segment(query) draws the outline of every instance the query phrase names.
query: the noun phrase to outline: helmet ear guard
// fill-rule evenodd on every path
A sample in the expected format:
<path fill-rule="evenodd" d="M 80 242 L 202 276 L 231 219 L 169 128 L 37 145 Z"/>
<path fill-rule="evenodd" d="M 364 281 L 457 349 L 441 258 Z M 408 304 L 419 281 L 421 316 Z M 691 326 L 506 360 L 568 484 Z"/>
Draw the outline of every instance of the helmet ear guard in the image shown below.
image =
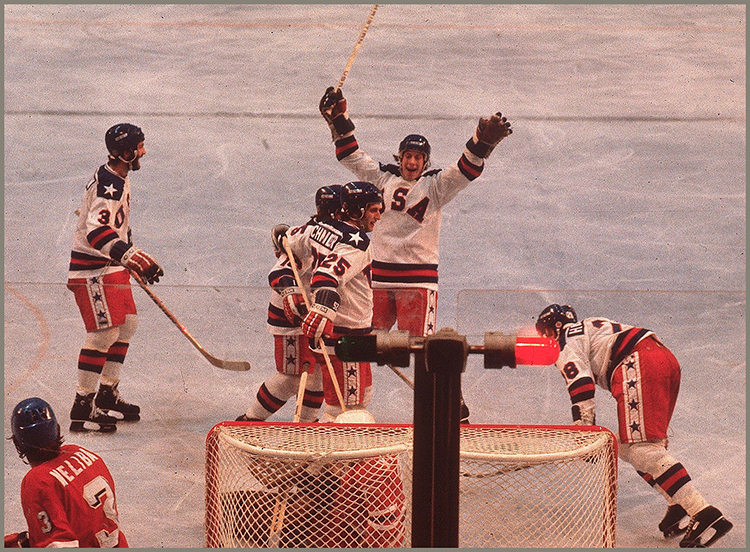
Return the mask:
<path fill-rule="evenodd" d="M 572 306 L 568 305 L 551 304 L 544 309 L 538 317 L 535 327 L 538 333 L 543 336 L 551 337 L 558 340 L 564 327 L 570 324 L 576 323 L 578 320 L 577 314 Z"/>

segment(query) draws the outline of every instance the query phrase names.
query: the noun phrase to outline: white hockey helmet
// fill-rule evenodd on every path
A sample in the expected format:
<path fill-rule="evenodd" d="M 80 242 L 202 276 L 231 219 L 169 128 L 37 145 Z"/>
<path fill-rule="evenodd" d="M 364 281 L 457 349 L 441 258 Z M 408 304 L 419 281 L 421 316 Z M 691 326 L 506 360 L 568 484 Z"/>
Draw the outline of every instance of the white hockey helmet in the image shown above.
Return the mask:
<path fill-rule="evenodd" d="M 359 424 L 366 424 L 375 423 L 375 420 L 371 413 L 363 409 L 350 409 L 344 412 L 343 412 L 336 417 L 334 423 Z"/>

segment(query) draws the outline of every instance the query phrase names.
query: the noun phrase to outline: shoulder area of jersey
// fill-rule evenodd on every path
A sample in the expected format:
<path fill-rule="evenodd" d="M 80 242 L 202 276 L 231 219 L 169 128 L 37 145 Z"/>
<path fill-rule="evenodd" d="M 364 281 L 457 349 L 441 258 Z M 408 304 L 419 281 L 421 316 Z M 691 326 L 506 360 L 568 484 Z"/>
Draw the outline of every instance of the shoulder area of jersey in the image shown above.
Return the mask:
<path fill-rule="evenodd" d="M 126 180 L 108 169 L 107 165 L 102 165 L 96 173 L 97 191 L 97 197 L 119 201 L 122 197 L 124 190 Z"/>
<path fill-rule="evenodd" d="M 370 239 L 367 233 L 342 221 L 332 221 L 331 226 L 342 233 L 340 242 L 360 250 L 365 251 L 368 249 L 370 243 Z"/>

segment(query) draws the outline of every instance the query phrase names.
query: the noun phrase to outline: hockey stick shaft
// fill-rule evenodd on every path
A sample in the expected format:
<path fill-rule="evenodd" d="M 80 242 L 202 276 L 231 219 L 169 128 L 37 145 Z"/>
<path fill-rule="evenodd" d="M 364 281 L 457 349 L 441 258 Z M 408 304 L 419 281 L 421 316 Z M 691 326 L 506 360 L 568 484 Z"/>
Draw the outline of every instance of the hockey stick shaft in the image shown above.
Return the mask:
<path fill-rule="evenodd" d="M 361 47 L 366 34 L 379 6 L 378 4 L 374 4 L 362 29 L 358 39 L 351 54 L 339 81 L 335 89 L 337 91 L 341 89 L 344 83 L 356 57 Z"/>
<path fill-rule="evenodd" d="M 414 390 L 414 384 L 412 380 L 398 368 L 388 363 L 388 367 L 413 390 Z"/>
<path fill-rule="evenodd" d="M 192 335 L 188 331 L 148 286 L 137 273 L 130 271 L 131 275 L 152 300 L 212 365 L 224 369 L 234 371 L 246 371 L 250 369 L 250 363 L 243 361 L 229 361 L 220 359 L 208 353 Z"/>
<path fill-rule="evenodd" d="M 295 278 L 297 282 L 304 301 L 308 311 L 311 310 L 311 302 L 303 286 L 296 264 L 295 258 L 287 237 L 283 235 L 282 240 L 282 245 L 287 255 Z M 318 340 L 318 345 L 321 350 L 339 402 L 343 411 L 347 411 L 343 398 L 331 361 L 322 338 Z"/>

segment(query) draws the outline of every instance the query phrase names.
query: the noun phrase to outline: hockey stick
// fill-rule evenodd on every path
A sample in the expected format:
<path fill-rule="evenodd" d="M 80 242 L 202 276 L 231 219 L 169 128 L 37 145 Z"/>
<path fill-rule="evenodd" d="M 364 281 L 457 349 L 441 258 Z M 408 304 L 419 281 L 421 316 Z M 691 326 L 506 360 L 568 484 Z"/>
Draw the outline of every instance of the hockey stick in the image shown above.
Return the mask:
<path fill-rule="evenodd" d="M 149 296 L 154 302 L 188 339 L 210 363 L 219 368 L 234 371 L 247 371 L 251 367 L 250 363 L 243 361 L 230 361 L 219 359 L 208 353 L 177 319 L 146 284 L 139 275 L 132 271 L 129 271 L 139 285 Z"/>
<path fill-rule="evenodd" d="M 337 91 L 341 89 L 351 68 L 365 37 L 365 36 L 379 6 L 378 4 L 374 4 L 364 25 L 357 41 L 347 63 L 339 81 L 334 91 Z"/>
<path fill-rule="evenodd" d="M 311 309 L 311 304 L 303 285 L 296 265 L 296 261 L 286 236 L 282 236 L 282 245 L 289 259 L 290 265 L 309 313 Z M 347 411 L 343 398 L 331 361 L 322 338 L 318 340 L 318 345 L 321 350 L 338 399 L 343 411 Z M 298 391 L 298 398 L 297 410 L 301 410 L 301 403 L 299 396 L 303 391 L 303 380 L 306 385 L 306 370 L 303 377 L 300 382 L 301 391 Z M 295 413 L 296 422 L 299 414 Z"/>

